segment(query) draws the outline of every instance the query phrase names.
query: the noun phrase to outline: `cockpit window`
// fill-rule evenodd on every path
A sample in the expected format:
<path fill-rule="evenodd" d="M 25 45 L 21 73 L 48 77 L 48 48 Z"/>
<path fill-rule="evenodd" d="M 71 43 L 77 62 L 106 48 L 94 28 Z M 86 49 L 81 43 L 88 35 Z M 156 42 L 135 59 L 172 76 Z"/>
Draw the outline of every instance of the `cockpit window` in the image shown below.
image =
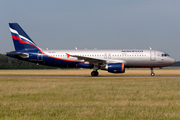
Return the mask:
<path fill-rule="evenodd" d="M 162 54 L 162 57 L 170 56 L 168 54 Z"/>

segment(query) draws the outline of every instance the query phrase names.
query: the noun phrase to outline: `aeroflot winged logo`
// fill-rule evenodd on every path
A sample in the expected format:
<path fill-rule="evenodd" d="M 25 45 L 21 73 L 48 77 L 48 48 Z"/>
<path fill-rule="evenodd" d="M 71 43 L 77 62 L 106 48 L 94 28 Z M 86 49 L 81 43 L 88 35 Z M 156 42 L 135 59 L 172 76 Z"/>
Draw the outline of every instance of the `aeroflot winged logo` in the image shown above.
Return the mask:
<path fill-rule="evenodd" d="M 21 43 L 31 44 L 36 46 L 35 43 L 34 43 L 27 38 L 23 36 L 19 35 L 19 33 L 15 30 L 11 28 L 10 29 L 12 36 L 12 38 L 19 41 Z"/>

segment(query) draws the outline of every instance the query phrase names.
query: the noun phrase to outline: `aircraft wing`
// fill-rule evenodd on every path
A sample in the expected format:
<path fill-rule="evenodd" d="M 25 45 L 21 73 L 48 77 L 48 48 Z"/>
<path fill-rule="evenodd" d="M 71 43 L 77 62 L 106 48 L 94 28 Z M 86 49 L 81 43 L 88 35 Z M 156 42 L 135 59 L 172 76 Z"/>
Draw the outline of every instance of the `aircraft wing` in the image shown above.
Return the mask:
<path fill-rule="evenodd" d="M 94 58 L 87 57 L 74 55 L 71 55 L 71 57 L 75 57 L 79 60 L 84 60 L 85 62 L 89 62 L 91 64 L 100 64 L 98 65 L 102 64 L 105 64 L 106 62 L 106 60 Z"/>
<path fill-rule="evenodd" d="M 126 61 L 122 60 L 110 60 L 100 59 L 89 57 L 74 55 L 69 55 L 71 54 L 66 53 L 68 58 L 71 56 L 71 57 L 75 57 L 79 60 L 84 60 L 85 62 L 89 62 L 91 64 L 97 65 L 101 65 L 109 63 L 122 63 L 126 64 Z"/>

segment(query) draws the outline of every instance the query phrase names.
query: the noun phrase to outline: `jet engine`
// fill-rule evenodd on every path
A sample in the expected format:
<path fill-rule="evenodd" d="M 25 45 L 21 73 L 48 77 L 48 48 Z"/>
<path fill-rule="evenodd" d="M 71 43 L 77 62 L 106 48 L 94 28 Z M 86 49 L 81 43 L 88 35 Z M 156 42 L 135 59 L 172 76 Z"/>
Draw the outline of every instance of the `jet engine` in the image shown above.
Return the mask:
<path fill-rule="evenodd" d="M 125 71 L 124 64 L 122 63 L 110 63 L 106 65 L 105 68 L 108 72 L 115 73 L 124 73 Z"/>

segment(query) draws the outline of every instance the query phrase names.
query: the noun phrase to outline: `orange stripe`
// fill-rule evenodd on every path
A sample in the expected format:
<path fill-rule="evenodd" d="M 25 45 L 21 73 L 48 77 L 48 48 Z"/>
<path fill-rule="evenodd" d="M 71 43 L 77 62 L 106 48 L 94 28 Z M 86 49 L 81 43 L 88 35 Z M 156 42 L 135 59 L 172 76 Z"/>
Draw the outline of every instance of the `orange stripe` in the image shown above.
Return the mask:
<path fill-rule="evenodd" d="M 121 68 L 121 72 L 123 72 L 124 67 L 122 62 Z"/>
<path fill-rule="evenodd" d="M 49 56 L 51 55 L 46 54 L 39 49 L 40 51 L 41 52 L 45 55 L 55 59 L 66 61 L 73 62 L 77 62 L 86 63 L 81 61 L 69 60 L 60 58 Z"/>

